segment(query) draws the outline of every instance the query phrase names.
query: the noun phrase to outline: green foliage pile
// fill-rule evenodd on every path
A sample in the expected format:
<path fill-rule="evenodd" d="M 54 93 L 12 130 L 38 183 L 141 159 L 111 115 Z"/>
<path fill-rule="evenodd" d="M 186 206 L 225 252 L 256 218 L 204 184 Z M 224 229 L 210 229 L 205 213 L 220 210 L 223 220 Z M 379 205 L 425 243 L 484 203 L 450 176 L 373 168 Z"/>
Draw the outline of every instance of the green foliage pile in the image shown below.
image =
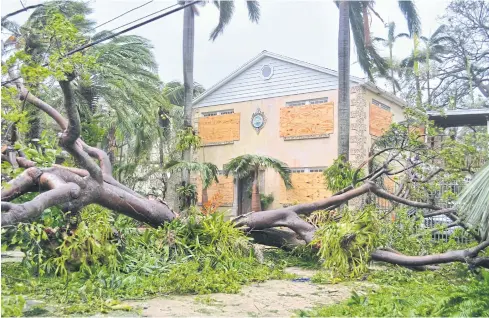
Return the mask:
<path fill-rule="evenodd" d="M 283 266 L 270 263 L 262 264 L 258 262 L 248 238 L 218 213 L 205 216 L 192 208 L 188 218 L 176 220 L 157 229 L 136 227 L 135 221 L 123 216 L 115 217 L 111 211 L 93 205 L 86 208 L 81 212 L 76 228 L 68 229 L 62 226 L 48 227 L 44 223 L 54 224 L 52 216 L 46 216 L 39 222 L 28 225 L 22 224 L 15 229 L 3 230 L 2 249 L 21 249 L 27 254 L 23 264 L 2 264 L 2 311 L 5 307 L 5 315 L 19 315 L 18 309 L 23 300 L 14 297 L 42 300 L 49 304 L 61 304 L 62 314 L 105 312 L 118 309 L 130 310 L 119 302 L 128 298 L 132 299 L 162 294 L 203 294 L 215 292 L 237 293 L 243 284 L 283 277 Z M 59 225 L 65 220 L 61 216 Z"/>
<path fill-rule="evenodd" d="M 379 271 L 373 274 L 369 280 L 381 286 L 377 290 L 373 290 L 363 295 L 358 294 L 354 292 L 349 300 L 336 305 L 321 307 L 310 310 L 303 310 L 297 314 L 302 317 L 348 316 L 363 317 L 376 317 L 387 316 L 391 317 L 418 316 L 431 316 L 440 317 L 453 316 L 474 317 L 487 316 L 489 309 L 489 272 L 484 270 L 476 274 L 469 273 L 465 270 L 457 270 L 453 268 L 435 272 L 415 272 L 401 268 L 396 268 L 386 271 Z"/>
<path fill-rule="evenodd" d="M 316 231 L 314 240 L 310 243 L 319 247 L 318 255 L 324 260 L 323 264 L 326 269 L 331 269 L 336 273 L 344 276 L 355 277 L 365 272 L 367 268 L 370 252 L 378 246 L 378 224 L 375 208 L 370 206 L 361 211 L 354 213 L 345 209 L 342 214 L 342 218 L 338 221 L 329 220 Z"/>

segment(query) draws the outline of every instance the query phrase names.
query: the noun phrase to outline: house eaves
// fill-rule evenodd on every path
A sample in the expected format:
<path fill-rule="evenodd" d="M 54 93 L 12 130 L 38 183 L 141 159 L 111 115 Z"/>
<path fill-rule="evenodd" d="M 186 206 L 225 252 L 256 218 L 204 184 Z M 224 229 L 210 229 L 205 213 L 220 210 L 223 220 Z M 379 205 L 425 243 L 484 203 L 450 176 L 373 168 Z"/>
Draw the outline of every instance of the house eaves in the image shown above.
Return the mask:
<path fill-rule="evenodd" d="M 394 103 L 402 107 L 407 107 L 407 103 L 403 100 L 397 96 L 382 89 L 377 86 L 371 82 L 366 81 L 361 85 L 370 91 Z"/>
<path fill-rule="evenodd" d="M 221 87 L 235 78 L 244 72 L 255 64 L 262 59 L 266 57 L 270 57 L 293 64 L 318 71 L 327 74 L 337 77 L 338 76 L 338 72 L 327 68 L 312 64 L 302 61 L 267 51 L 264 51 L 243 65 L 235 71 L 221 81 L 216 84 L 210 88 L 201 95 L 194 99 L 193 104 L 194 105 L 198 103 Z M 355 83 L 364 84 L 365 80 L 354 76 L 350 76 L 350 80 Z"/>

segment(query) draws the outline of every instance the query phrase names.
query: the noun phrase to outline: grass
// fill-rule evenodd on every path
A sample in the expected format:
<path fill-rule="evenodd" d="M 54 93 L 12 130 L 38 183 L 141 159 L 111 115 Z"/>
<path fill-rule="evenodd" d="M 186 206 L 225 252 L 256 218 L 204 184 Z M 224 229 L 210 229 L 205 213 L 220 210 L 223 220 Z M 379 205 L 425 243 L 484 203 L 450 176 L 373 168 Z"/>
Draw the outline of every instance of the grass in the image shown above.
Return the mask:
<path fill-rule="evenodd" d="M 419 316 L 456 316 L 477 317 L 489 315 L 489 272 L 471 273 L 456 267 L 452 267 L 448 270 L 443 270 L 436 272 L 414 272 L 400 268 L 394 268 L 388 271 L 380 271 L 370 275 L 369 280 L 380 286 L 375 290 L 371 290 L 364 294 L 354 292 L 349 300 L 332 306 L 321 306 L 308 310 L 299 311 L 297 315 L 301 317 L 326 317 L 331 316 L 348 317 Z"/>

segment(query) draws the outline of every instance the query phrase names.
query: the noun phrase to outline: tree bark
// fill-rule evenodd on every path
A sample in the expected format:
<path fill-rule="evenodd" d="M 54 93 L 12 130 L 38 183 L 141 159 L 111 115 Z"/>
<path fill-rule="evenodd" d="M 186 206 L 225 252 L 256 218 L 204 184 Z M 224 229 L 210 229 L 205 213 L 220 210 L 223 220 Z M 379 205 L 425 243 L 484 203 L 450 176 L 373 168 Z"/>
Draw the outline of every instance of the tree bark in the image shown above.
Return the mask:
<path fill-rule="evenodd" d="M 64 98 L 64 106 L 68 117 L 68 121 L 55 109 L 31 94 L 26 90 L 21 81 L 16 80 L 15 83 L 19 91 L 19 98 L 27 101 L 45 112 L 58 123 L 63 131 L 60 135 L 60 145 L 74 157 L 76 162 L 85 169 L 66 167 L 55 165 L 51 168 L 40 169 L 35 167 L 28 168 L 20 175 L 9 182 L 7 187 L 2 191 L 2 226 L 11 225 L 38 217 L 45 209 L 56 205 L 61 206 L 63 211 L 76 211 L 87 205 L 94 203 L 119 212 L 154 226 L 158 226 L 174 219 L 176 215 L 166 204 L 156 201 L 148 200 L 117 181 L 112 176 L 112 167 L 108 155 L 100 149 L 89 146 L 80 139 L 81 128 L 80 119 L 77 108 L 74 102 L 73 93 L 70 81 L 73 77 L 68 74 L 68 80 L 59 82 Z M 21 204 L 17 204 L 8 202 L 27 192 L 47 190 L 37 196 L 32 200 Z M 12 159 L 26 168 L 35 164 L 24 158 L 20 160 Z M 98 161 L 98 166 L 94 159 Z"/>
<path fill-rule="evenodd" d="M 202 197 L 201 201 L 202 205 L 203 205 L 208 202 L 208 190 L 207 188 L 203 188 L 202 191 Z"/>
<path fill-rule="evenodd" d="M 258 181 L 259 183 L 259 172 L 258 167 L 256 167 L 254 173 L 252 185 L 252 189 L 251 208 L 252 212 L 258 212 L 262 210 L 261 207 L 261 200 L 260 195 Z"/>
<path fill-rule="evenodd" d="M 184 88 L 184 128 L 192 127 L 192 110 L 193 90 L 194 80 L 193 76 L 194 52 L 194 44 L 195 32 L 194 21 L 195 17 L 193 8 L 190 6 L 184 9 L 183 36 L 183 66 Z M 185 149 L 183 156 L 183 161 L 191 161 L 191 149 Z M 182 174 L 183 181 L 188 185 L 190 182 L 190 173 L 184 170 Z"/>
<path fill-rule="evenodd" d="M 349 12 L 350 6 L 349 1 L 339 1 L 339 23 L 338 46 L 338 75 L 339 80 L 338 89 L 338 155 L 343 156 L 346 161 L 349 161 L 349 143 L 350 121 L 350 84 L 349 80 L 350 74 L 350 33 Z"/>

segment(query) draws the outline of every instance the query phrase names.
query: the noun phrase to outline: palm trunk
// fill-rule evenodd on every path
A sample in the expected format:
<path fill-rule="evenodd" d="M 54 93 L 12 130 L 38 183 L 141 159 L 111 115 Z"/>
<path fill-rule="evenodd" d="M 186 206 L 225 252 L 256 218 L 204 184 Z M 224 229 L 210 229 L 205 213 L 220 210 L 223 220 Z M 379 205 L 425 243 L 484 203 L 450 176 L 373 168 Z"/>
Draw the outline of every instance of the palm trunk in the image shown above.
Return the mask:
<path fill-rule="evenodd" d="M 421 107 L 422 103 L 422 99 L 420 83 L 419 75 L 415 74 L 415 79 L 416 97 L 416 105 L 419 107 Z"/>
<path fill-rule="evenodd" d="M 390 60 L 390 64 L 391 76 L 391 80 L 393 92 L 394 96 L 396 93 L 396 88 L 394 78 L 394 73 L 393 56 L 393 49 L 392 45 L 389 46 Z"/>
<path fill-rule="evenodd" d="M 258 171 L 259 173 L 258 168 L 257 166 L 255 169 L 252 187 L 251 209 L 253 212 L 257 212 L 261 211 L 261 203 L 259 190 L 258 181 Z"/>
<path fill-rule="evenodd" d="M 28 138 L 30 142 L 34 139 L 40 139 L 42 130 L 41 123 L 41 113 L 39 109 L 35 108 L 29 110 L 29 115 L 31 118 L 29 122 L 30 127 L 28 133 Z"/>
<path fill-rule="evenodd" d="M 413 38 L 414 43 L 413 56 L 414 57 L 413 68 L 415 81 L 416 95 L 416 103 L 417 107 L 421 107 L 422 103 L 422 95 L 420 83 L 419 72 L 419 63 L 417 59 L 418 54 L 418 50 L 419 40 L 417 34 L 415 34 Z"/>
<path fill-rule="evenodd" d="M 201 199 L 202 203 L 201 201 L 202 205 L 203 205 L 208 202 L 208 192 L 207 188 L 203 188 L 202 191 L 202 201 Z"/>
<path fill-rule="evenodd" d="M 350 121 L 350 85 L 349 81 L 350 71 L 350 44 L 349 1 L 341 1 L 339 5 L 339 24 L 338 47 L 338 71 L 339 75 L 338 96 L 338 155 L 343 157 L 347 162 L 349 159 L 349 143 Z"/>
<path fill-rule="evenodd" d="M 428 100 L 428 104 L 431 105 L 432 101 L 431 101 L 430 84 L 430 76 L 429 65 L 428 63 L 427 78 L 427 88 Z"/>
<path fill-rule="evenodd" d="M 116 137 L 115 135 L 116 131 L 115 124 L 111 126 L 108 133 L 108 150 L 107 154 L 112 165 L 113 163 L 114 165 L 115 161 L 116 143 Z"/>
<path fill-rule="evenodd" d="M 191 119 L 192 113 L 193 83 L 193 73 L 194 51 L 194 14 L 192 6 L 191 6 L 184 9 L 183 41 L 183 65 L 184 87 L 184 128 L 192 127 L 192 123 Z M 183 171 L 182 176 L 183 180 L 186 184 L 190 184 L 190 176 L 189 172 Z M 190 161 L 191 154 L 190 153 L 190 149 L 184 150 L 183 159 L 186 161 Z"/>

